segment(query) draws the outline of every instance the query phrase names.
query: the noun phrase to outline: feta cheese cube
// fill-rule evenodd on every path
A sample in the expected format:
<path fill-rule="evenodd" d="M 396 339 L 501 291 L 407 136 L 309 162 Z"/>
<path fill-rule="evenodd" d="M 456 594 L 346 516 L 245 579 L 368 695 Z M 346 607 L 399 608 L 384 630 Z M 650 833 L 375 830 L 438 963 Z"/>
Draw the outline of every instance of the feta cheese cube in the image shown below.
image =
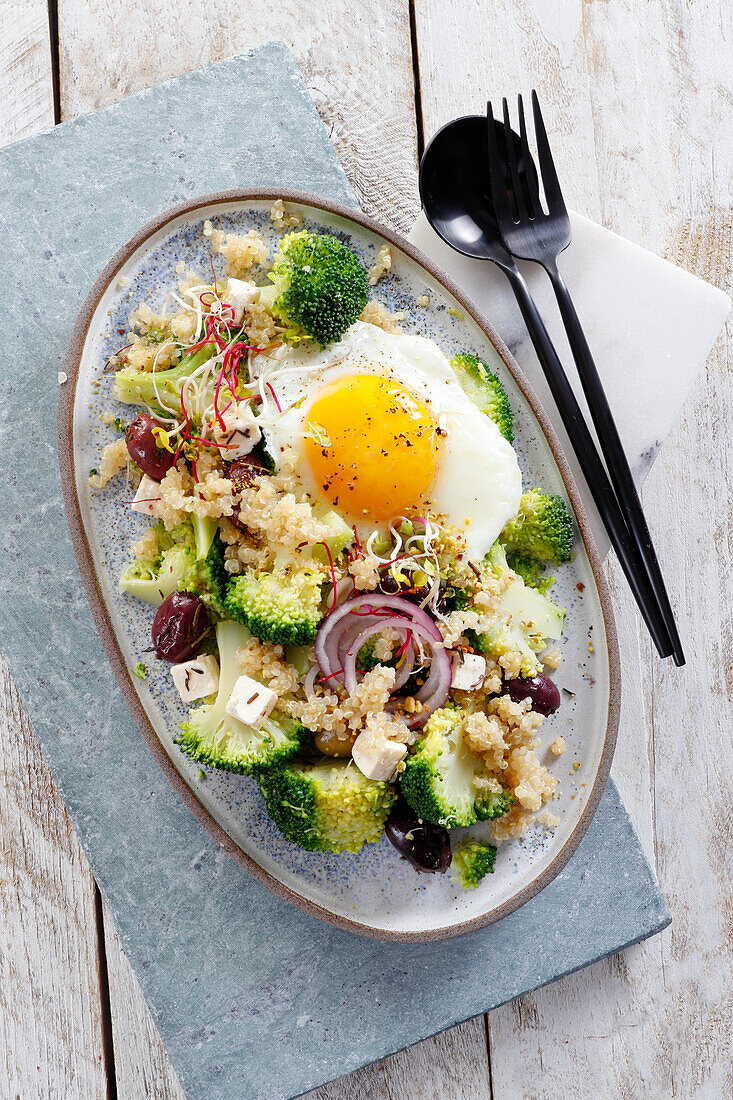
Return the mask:
<path fill-rule="evenodd" d="M 480 686 L 486 675 L 486 661 L 484 657 L 478 654 L 466 653 L 457 650 L 453 655 L 451 661 L 452 672 L 451 687 L 461 690 L 471 690 Z"/>
<path fill-rule="evenodd" d="M 154 514 L 154 502 L 160 499 L 161 496 L 159 483 L 144 473 L 141 480 L 131 506 L 132 510 L 152 517 Z"/>
<path fill-rule="evenodd" d="M 169 670 L 183 702 L 192 702 L 210 695 L 217 691 L 219 684 L 219 667 L 216 658 L 210 655 L 205 655 L 174 665 Z"/>
<path fill-rule="evenodd" d="M 242 319 L 245 307 L 258 299 L 261 288 L 242 280 L 230 278 L 226 298 L 227 303 L 231 305 L 234 311 L 233 323 L 239 323 Z"/>
<path fill-rule="evenodd" d="M 370 730 L 364 730 L 355 740 L 352 750 L 352 756 L 359 770 L 369 779 L 384 781 L 390 780 L 395 775 L 397 766 L 406 754 L 408 748 L 405 744 L 382 737 L 375 736 Z"/>
<path fill-rule="evenodd" d="M 234 402 L 221 413 L 221 419 L 225 426 L 223 430 L 217 418 L 214 425 L 214 440 L 226 448 L 221 455 L 228 461 L 248 455 L 261 438 L 262 434 L 256 419 L 249 405 L 245 402 Z"/>
<path fill-rule="evenodd" d="M 275 692 L 262 684 L 245 675 L 241 675 L 235 683 L 230 699 L 225 708 L 226 713 L 240 722 L 253 727 L 258 727 L 271 712 L 278 698 Z"/>

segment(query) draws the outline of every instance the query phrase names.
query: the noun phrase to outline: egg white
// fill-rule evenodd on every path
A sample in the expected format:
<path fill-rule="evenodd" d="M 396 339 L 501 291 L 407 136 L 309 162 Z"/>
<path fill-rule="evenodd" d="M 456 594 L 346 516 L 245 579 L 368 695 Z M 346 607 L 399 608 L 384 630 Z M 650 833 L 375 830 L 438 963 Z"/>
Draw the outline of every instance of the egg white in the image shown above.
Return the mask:
<path fill-rule="evenodd" d="M 466 535 L 469 556 L 479 559 L 485 555 L 507 522 L 517 513 L 522 490 L 521 475 L 514 450 L 495 425 L 466 396 L 446 356 L 431 339 L 409 334 L 391 334 L 373 325 L 358 321 L 339 343 L 321 351 L 308 345 L 277 348 L 265 365 L 263 377 L 270 383 L 282 411 L 278 412 L 266 386 L 262 418 L 267 444 L 277 466 L 285 449 L 294 447 L 304 457 L 297 471 L 311 499 L 328 504 L 303 453 L 303 436 L 307 429 L 309 407 L 323 387 L 341 377 L 360 373 L 381 374 L 408 387 L 426 402 L 437 425 L 443 430 L 437 473 L 425 495 L 434 512 L 442 513 Z M 356 524 L 365 533 L 385 525 L 365 522 Z"/>

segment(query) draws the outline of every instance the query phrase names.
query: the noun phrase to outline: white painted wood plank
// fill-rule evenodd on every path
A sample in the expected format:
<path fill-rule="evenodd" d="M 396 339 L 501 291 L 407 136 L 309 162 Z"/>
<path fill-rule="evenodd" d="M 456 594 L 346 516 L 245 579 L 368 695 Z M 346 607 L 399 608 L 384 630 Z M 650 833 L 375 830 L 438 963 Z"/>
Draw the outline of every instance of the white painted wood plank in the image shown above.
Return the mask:
<path fill-rule="evenodd" d="M 65 119 L 114 102 L 132 93 L 219 59 L 275 39 L 283 40 L 292 51 L 362 206 L 396 228 L 409 229 L 418 207 L 416 180 L 416 139 L 408 5 L 407 0 L 370 0 L 365 4 L 335 0 L 252 0 L 244 5 L 235 0 L 220 0 L 215 4 L 202 4 L 194 0 L 154 0 L 126 8 L 124 33 L 120 32 L 119 5 L 111 0 L 59 0 L 62 114 Z"/>
<path fill-rule="evenodd" d="M 493 1095 L 498 1100 L 520 1097 L 723 1096 L 731 1091 L 731 956 L 726 919 L 731 903 L 730 849 L 731 790 L 731 583 L 731 462 L 730 380 L 725 342 L 714 353 L 688 413 L 666 445 L 644 491 L 646 510 L 665 564 L 672 598 L 687 625 L 688 668 L 683 673 L 659 664 L 638 622 L 616 563 L 607 566 L 619 620 L 624 680 L 622 724 L 614 772 L 648 854 L 655 861 L 676 922 L 666 934 L 490 1014 Z M 539 88 L 568 202 L 607 225 L 720 285 L 730 254 L 730 37 L 725 4 L 710 0 L 694 5 L 634 0 L 615 4 L 518 2 L 454 7 L 432 0 L 416 0 L 417 30 L 426 136 L 455 114 L 483 110 L 485 98 Z"/>
<path fill-rule="evenodd" d="M 112 103 L 127 95 L 201 65 L 280 37 L 292 50 L 363 209 L 399 229 L 409 230 L 418 208 L 416 181 L 416 137 L 408 3 L 396 0 L 357 6 L 333 0 L 315 5 L 282 0 L 277 5 L 257 0 L 245 9 L 229 0 L 219 3 L 215 10 L 161 0 L 133 9 L 124 42 L 119 37 L 117 6 L 102 0 L 91 5 L 74 0 L 60 0 L 60 33 L 62 116 L 66 118 Z M 488 1064 L 484 1021 L 480 1018 L 310 1094 L 311 1100 L 334 1100 L 338 1096 L 423 1100 L 428 1095 L 439 1100 L 483 1100 L 488 1094 Z M 106 936 L 117 1082 L 121 1096 L 179 1100 L 180 1089 L 138 984 L 114 934 Z M 99 69 L 98 58 L 108 59 L 103 72 Z M 112 919 L 105 913 L 106 928 Z"/>
<path fill-rule="evenodd" d="M 91 1100 L 107 1096 L 107 1080 L 103 1058 L 97 939 L 92 876 L 7 669 L 0 658 L 0 963 L 0 1096 L 9 1100 L 58 1097 Z"/>
<path fill-rule="evenodd" d="M 45 0 L 5 0 L 0 5 L 0 136 L 0 146 L 21 138 L 30 136 L 53 126 L 53 110 L 48 15 Z"/>

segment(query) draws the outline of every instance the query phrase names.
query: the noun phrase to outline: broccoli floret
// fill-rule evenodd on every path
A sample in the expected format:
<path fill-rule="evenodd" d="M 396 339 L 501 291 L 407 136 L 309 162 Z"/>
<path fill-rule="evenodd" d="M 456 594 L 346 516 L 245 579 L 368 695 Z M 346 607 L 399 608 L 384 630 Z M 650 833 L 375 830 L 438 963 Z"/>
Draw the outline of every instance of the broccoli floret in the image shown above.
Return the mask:
<path fill-rule="evenodd" d="M 113 390 L 113 396 L 121 402 L 139 406 L 145 406 L 165 412 L 180 412 L 180 395 L 185 380 L 200 366 L 212 357 L 216 349 L 212 341 L 206 344 L 194 353 L 184 353 L 177 365 L 166 370 L 150 372 L 136 370 L 130 367 L 126 367 L 116 372 Z"/>
<path fill-rule="evenodd" d="M 541 669 L 537 654 L 545 648 L 547 639 L 560 639 L 566 612 L 534 588 L 527 587 L 521 577 L 514 575 L 494 611 L 490 625 L 480 633 L 466 632 L 474 648 L 495 658 L 520 654 L 520 676 L 531 678 Z M 486 563 L 498 578 L 508 571 L 506 552 L 498 541 L 487 554 Z"/>
<path fill-rule="evenodd" d="M 136 558 L 124 568 L 119 580 L 119 591 L 143 600 L 158 607 L 169 596 L 180 588 L 186 588 L 186 580 L 195 562 L 188 550 L 182 547 L 175 547 L 166 551 L 153 563 Z"/>
<path fill-rule="evenodd" d="M 513 416 L 507 395 L 500 381 L 487 365 L 476 356 L 466 353 L 459 353 L 454 358 L 451 364 L 465 393 L 487 417 L 494 421 L 503 436 L 511 443 L 514 441 Z"/>
<path fill-rule="evenodd" d="M 241 722 L 227 714 L 225 709 L 240 673 L 236 657 L 237 650 L 247 644 L 251 636 L 245 626 L 229 621 L 220 621 L 216 627 L 216 639 L 218 648 L 220 671 L 219 687 L 214 703 L 205 703 L 190 711 L 188 720 L 183 724 L 176 742 L 192 760 L 221 769 L 248 774 L 258 768 L 272 766 L 289 758 L 297 752 L 308 731 L 297 722 L 287 718 L 268 718 L 256 729 Z"/>
<path fill-rule="evenodd" d="M 488 791 L 480 791 L 477 797 L 475 807 L 478 820 L 495 820 L 505 815 L 516 800 L 510 792 L 505 790 L 500 793 L 493 792 Z"/>
<path fill-rule="evenodd" d="M 472 647 L 495 658 L 518 653 L 521 660 L 518 674 L 531 678 L 541 669 L 537 653 L 544 649 L 548 638 L 555 640 L 562 637 L 562 628 L 565 624 L 565 610 L 533 588 L 527 587 L 521 576 L 515 575 L 506 588 L 499 604 L 494 610 L 490 625 L 479 634 L 467 630 Z M 495 542 L 484 560 L 498 578 L 507 572 L 506 553 L 500 542 Z"/>
<path fill-rule="evenodd" d="M 544 595 L 548 595 L 555 581 L 554 576 L 542 576 L 546 571 L 546 565 L 535 556 L 518 551 L 514 551 L 507 554 L 507 565 L 520 576 L 526 585 L 535 589 Z"/>
<path fill-rule="evenodd" d="M 286 565 L 267 573 L 250 568 L 233 578 L 227 590 L 225 605 L 230 616 L 246 626 L 261 639 L 284 645 L 304 645 L 313 641 L 323 615 L 321 608 L 321 587 L 326 575 L 323 566 L 313 561 L 306 561 L 295 570 Z"/>
<path fill-rule="evenodd" d="M 520 551 L 531 555 L 543 561 L 567 562 L 571 556 L 573 537 L 572 522 L 562 498 L 533 487 L 522 495 L 517 515 L 507 525 L 499 538 L 508 551 Z"/>
<path fill-rule="evenodd" d="M 168 533 L 162 523 L 158 522 L 154 527 L 158 552 L 154 559 L 148 560 L 137 557 L 123 569 L 119 582 L 119 590 L 157 606 L 176 590 L 187 587 L 187 581 L 196 564 L 196 559 L 192 529 L 190 523 L 182 523 Z"/>
<path fill-rule="evenodd" d="M 192 520 L 192 525 L 194 534 L 197 557 L 202 559 L 207 556 L 212 546 L 218 530 L 218 522 L 208 517 L 201 517 L 193 515 Z"/>
<path fill-rule="evenodd" d="M 202 558 L 197 555 L 197 537 L 192 520 L 186 520 L 168 532 L 160 521 L 154 527 L 159 554 L 152 561 L 136 557 L 124 569 L 119 581 L 119 590 L 158 606 L 175 591 L 184 590 L 198 593 L 207 607 L 221 616 L 225 615 L 224 598 L 229 577 L 224 567 L 224 547 L 214 525 L 214 538 L 206 555 Z"/>
<path fill-rule="evenodd" d="M 210 549 L 203 559 L 199 558 L 193 564 L 182 586 L 185 590 L 196 592 L 207 607 L 222 617 L 226 616 L 225 598 L 230 575 L 226 571 L 224 563 L 224 546 L 216 529 Z"/>
<path fill-rule="evenodd" d="M 382 834 L 385 821 L 396 798 L 394 790 L 386 783 L 366 779 L 350 760 L 330 759 L 316 764 L 295 762 L 261 772 L 257 776 L 270 816 L 286 838 L 306 849 L 335 852 L 358 852 L 365 843 L 378 841 Z"/>
<path fill-rule="evenodd" d="M 375 668 L 378 664 L 386 663 L 376 656 L 376 638 L 373 637 L 367 640 L 357 653 L 355 663 L 358 670 L 364 673 L 368 672 Z"/>
<path fill-rule="evenodd" d="M 498 848 L 488 842 L 479 840 L 468 836 L 460 842 L 454 853 L 454 865 L 464 888 L 469 889 L 476 888 L 486 874 L 493 873 Z"/>
<path fill-rule="evenodd" d="M 272 312 L 293 328 L 285 337 L 308 336 L 323 346 L 339 340 L 344 333 L 358 318 L 368 301 L 369 287 L 367 270 L 352 250 L 332 235 L 302 231 L 284 237 L 269 276 L 277 292 L 270 306 Z M 266 305 L 268 295 L 262 294 L 259 301 Z"/>
<path fill-rule="evenodd" d="M 475 804 L 477 790 L 473 781 L 476 776 L 485 776 L 486 771 L 481 759 L 465 746 L 462 731 L 463 713 L 459 708 L 446 707 L 436 711 L 425 725 L 423 736 L 405 762 L 406 767 L 400 778 L 401 791 L 409 804 L 421 819 L 448 828 L 473 825 L 477 819 Z"/>

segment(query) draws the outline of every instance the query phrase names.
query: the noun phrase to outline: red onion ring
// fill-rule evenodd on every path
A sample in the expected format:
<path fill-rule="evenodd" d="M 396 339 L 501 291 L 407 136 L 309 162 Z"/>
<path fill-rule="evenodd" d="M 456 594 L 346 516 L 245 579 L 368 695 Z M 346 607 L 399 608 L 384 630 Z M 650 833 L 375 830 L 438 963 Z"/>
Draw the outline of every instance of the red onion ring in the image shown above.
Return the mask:
<path fill-rule="evenodd" d="M 344 602 L 325 617 L 316 635 L 315 644 L 316 659 L 324 675 L 329 677 L 342 668 L 338 650 L 338 643 L 342 633 L 350 624 L 345 621 L 366 605 L 366 610 L 361 612 L 362 621 L 374 611 L 382 610 L 386 613 L 390 613 L 406 617 L 418 623 L 437 641 L 442 641 L 442 635 L 428 614 L 409 601 L 398 596 L 382 595 L 371 593 L 361 593 L 360 595 Z"/>
<path fill-rule="evenodd" d="M 366 627 L 357 634 L 345 656 L 343 665 L 345 686 L 350 693 L 357 687 L 356 669 L 356 659 L 359 651 L 369 638 L 381 632 L 384 628 L 384 623 L 380 621 Z M 396 620 L 389 625 L 404 637 L 410 631 L 420 629 L 405 621 Z"/>
<path fill-rule="evenodd" d="M 393 628 L 405 638 L 408 633 L 427 642 L 431 650 L 430 670 L 425 682 L 414 697 L 423 704 L 423 710 L 410 723 L 414 729 L 426 723 L 431 712 L 443 704 L 448 697 L 451 679 L 450 660 L 444 648 L 442 636 L 437 626 L 427 613 L 411 602 L 399 596 L 364 592 L 336 607 L 323 621 L 315 639 L 316 658 L 324 677 L 330 682 L 336 681 L 352 692 L 357 685 L 356 660 L 359 651 L 367 640 L 388 626 Z M 411 637 L 403 664 L 397 672 L 393 690 L 397 690 L 407 682 L 414 668 L 417 653 Z"/>

